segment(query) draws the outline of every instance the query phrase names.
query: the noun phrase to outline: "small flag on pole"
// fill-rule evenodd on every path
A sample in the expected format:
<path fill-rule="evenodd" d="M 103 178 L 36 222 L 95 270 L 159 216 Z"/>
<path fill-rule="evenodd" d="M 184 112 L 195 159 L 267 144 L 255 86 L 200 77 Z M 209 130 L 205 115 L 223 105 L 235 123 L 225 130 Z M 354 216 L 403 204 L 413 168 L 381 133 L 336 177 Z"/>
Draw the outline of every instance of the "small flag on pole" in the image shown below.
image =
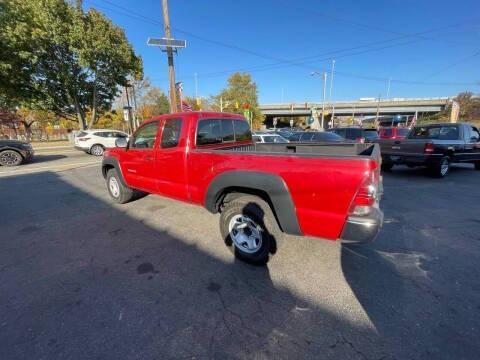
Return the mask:
<path fill-rule="evenodd" d="M 183 112 L 188 112 L 193 111 L 191 106 L 186 102 L 182 100 L 182 102 L 181 107 Z"/>

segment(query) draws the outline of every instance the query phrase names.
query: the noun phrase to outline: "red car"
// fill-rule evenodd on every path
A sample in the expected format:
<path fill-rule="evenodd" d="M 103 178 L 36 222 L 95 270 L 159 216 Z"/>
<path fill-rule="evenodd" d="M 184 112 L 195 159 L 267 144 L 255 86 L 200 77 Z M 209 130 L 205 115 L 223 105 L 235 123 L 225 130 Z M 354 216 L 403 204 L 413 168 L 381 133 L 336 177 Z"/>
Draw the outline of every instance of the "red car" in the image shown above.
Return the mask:
<path fill-rule="evenodd" d="M 383 214 L 379 207 L 379 201 L 382 190 L 380 171 L 381 160 L 378 144 L 355 144 L 351 143 L 253 144 L 248 122 L 240 115 L 214 112 L 189 112 L 159 116 L 143 124 L 129 140 L 117 139 L 117 147 L 105 152 L 102 170 L 111 198 L 118 203 L 126 203 L 141 193 L 157 194 L 202 206 L 212 213 L 220 213 L 220 228 L 223 239 L 240 259 L 253 263 L 265 263 L 276 248 L 282 233 L 311 236 L 334 240 L 362 243 L 372 241 L 382 225 Z"/>
<path fill-rule="evenodd" d="M 378 134 L 379 132 L 379 138 L 382 139 L 405 139 L 411 130 L 409 128 L 395 127 L 384 127 L 379 129 Z"/>

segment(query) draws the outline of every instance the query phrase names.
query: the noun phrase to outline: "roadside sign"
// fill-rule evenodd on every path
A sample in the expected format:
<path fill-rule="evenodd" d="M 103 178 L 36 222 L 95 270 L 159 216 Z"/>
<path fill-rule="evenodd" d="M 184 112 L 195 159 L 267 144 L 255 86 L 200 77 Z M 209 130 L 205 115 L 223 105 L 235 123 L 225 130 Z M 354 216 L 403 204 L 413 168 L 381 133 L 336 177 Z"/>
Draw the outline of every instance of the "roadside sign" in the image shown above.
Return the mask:
<path fill-rule="evenodd" d="M 293 127 L 294 122 L 292 118 L 290 121 L 290 127 Z"/>
<path fill-rule="evenodd" d="M 151 38 L 149 37 L 147 41 L 147 45 L 152 46 L 159 46 L 177 48 L 186 48 L 186 40 L 182 40 L 167 38 Z"/>

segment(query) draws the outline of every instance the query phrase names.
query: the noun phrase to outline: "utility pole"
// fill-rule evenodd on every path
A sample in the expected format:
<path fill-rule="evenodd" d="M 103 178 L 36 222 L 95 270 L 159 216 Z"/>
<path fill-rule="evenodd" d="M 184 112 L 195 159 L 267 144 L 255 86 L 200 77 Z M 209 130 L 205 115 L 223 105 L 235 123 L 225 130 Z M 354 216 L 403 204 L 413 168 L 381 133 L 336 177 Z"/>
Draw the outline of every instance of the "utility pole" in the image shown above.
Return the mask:
<path fill-rule="evenodd" d="M 128 121 L 129 133 L 132 134 L 133 134 L 134 130 L 131 113 L 131 108 L 129 96 L 128 92 L 128 88 L 129 87 L 125 86 L 125 90 L 127 103 L 127 109 L 126 109 L 128 112 Z"/>
<path fill-rule="evenodd" d="M 135 126 L 137 129 L 140 125 L 138 116 L 137 103 L 135 89 L 135 85 L 136 84 L 132 83 L 132 90 L 134 109 L 134 114 Z"/>
<path fill-rule="evenodd" d="M 324 127 L 325 109 L 326 95 L 327 74 L 326 72 L 325 72 L 323 72 L 323 99 L 322 106 L 321 125 L 321 129 L 323 132 L 325 128 Z"/>
<path fill-rule="evenodd" d="M 176 99 L 175 78 L 174 64 L 173 57 L 173 50 L 171 46 L 167 46 L 166 49 L 168 60 L 169 73 L 170 103 L 170 112 L 173 113 L 178 111 L 177 103 Z M 170 23 L 168 8 L 168 0 L 162 0 L 162 5 L 164 24 L 165 37 L 168 39 L 172 38 L 171 34 Z"/>

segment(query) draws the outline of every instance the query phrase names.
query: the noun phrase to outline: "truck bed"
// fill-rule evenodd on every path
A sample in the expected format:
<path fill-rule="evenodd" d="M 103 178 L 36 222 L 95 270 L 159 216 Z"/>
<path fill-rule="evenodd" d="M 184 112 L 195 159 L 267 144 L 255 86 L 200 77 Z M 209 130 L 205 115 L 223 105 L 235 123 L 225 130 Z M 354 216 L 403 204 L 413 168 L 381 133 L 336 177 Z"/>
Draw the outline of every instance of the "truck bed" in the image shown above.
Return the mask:
<path fill-rule="evenodd" d="M 298 155 L 326 157 L 353 157 L 360 156 L 371 157 L 375 152 L 379 152 L 379 148 L 378 145 L 372 144 L 350 143 L 345 143 L 341 144 L 335 143 L 281 143 L 276 144 L 258 143 L 253 144 L 217 148 L 212 148 L 208 150 L 227 152 L 242 152 L 254 154 L 274 154 L 283 155 L 287 154 Z"/>

